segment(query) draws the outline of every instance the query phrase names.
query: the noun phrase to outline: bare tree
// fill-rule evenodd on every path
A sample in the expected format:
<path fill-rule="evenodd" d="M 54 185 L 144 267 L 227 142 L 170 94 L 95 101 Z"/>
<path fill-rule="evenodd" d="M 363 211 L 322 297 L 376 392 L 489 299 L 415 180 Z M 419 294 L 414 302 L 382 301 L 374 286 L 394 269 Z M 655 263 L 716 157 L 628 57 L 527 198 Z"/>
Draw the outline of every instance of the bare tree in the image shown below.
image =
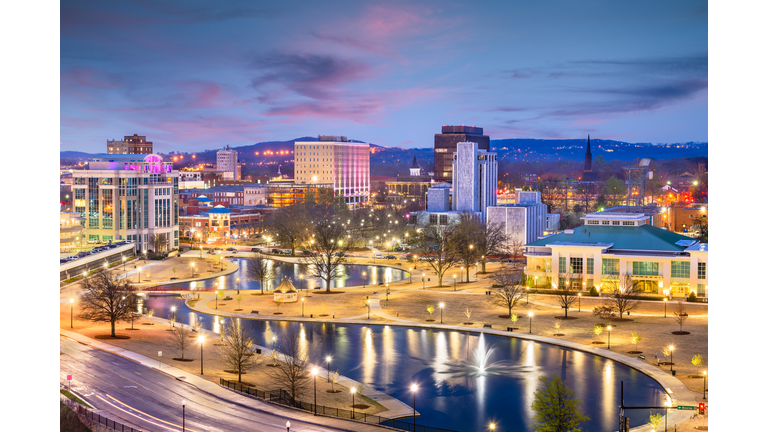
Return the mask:
<path fill-rule="evenodd" d="M 276 347 L 282 355 L 274 368 L 269 368 L 268 373 L 273 380 L 281 389 L 285 389 L 290 395 L 295 400 L 305 392 L 309 388 L 310 378 L 308 370 L 307 353 L 306 343 L 302 342 L 303 336 L 296 326 L 291 326 L 287 332 L 281 337 L 277 343 Z"/>
<path fill-rule="evenodd" d="M 509 244 L 509 250 L 512 256 L 514 262 L 518 261 L 521 256 L 522 258 L 525 248 L 525 243 L 522 237 L 516 237 L 513 237 Z"/>
<path fill-rule="evenodd" d="M 632 281 L 630 275 L 624 274 L 617 280 L 607 280 L 605 284 L 612 292 L 605 297 L 604 303 L 619 313 L 619 319 L 623 318 L 623 314 L 636 308 L 640 304 L 637 300 L 637 293 L 635 290 L 636 283 Z"/>
<path fill-rule="evenodd" d="M 241 324 L 240 318 L 235 319 L 229 319 L 224 329 L 221 333 L 222 340 L 221 353 L 225 362 L 233 371 L 237 371 L 238 375 L 238 382 L 241 382 L 241 378 L 242 374 L 254 366 L 256 362 L 254 354 L 255 346 L 254 338 L 249 330 Z"/>
<path fill-rule="evenodd" d="M 678 306 L 673 312 L 675 317 L 675 321 L 680 325 L 680 332 L 682 333 L 683 324 L 687 320 L 688 316 L 686 309 L 682 301 L 678 301 Z"/>
<path fill-rule="evenodd" d="M 508 255 L 510 239 L 506 233 L 504 227 L 500 224 L 489 224 L 475 222 L 479 224 L 478 235 L 475 241 L 475 246 L 479 251 L 482 273 L 486 273 L 486 263 L 489 256 Z"/>
<path fill-rule="evenodd" d="M 453 228 L 450 233 L 450 242 L 453 253 L 457 258 L 458 262 L 464 265 L 466 273 L 466 280 L 469 282 L 470 268 L 481 260 L 481 255 L 480 250 L 476 243 L 482 235 L 482 231 L 481 224 L 468 214 L 462 214 L 460 223 Z"/>
<path fill-rule="evenodd" d="M 347 262 L 347 255 L 352 244 L 346 240 L 346 229 L 340 224 L 336 224 L 327 218 L 318 222 L 314 229 L 314 247 L 317 252 L 309 255 L 302 258 L 302 262 L 307 264 L 307 273 L 312 276 L 322 279 L 326 285 L 326 292 L 331 292 L 331 281 L 337 278 L 340 274 L 343 268 L 343 264 Z"/>
<path fill-rule="evenodd" d="M 440 227 L 431 225 L 420 229 L 416 241 L 416 251 L 421 255 L 427 257 L 427 262 L 437 275 L 438 279 L 438 286 L 443 286 L 442 281 L 445 274 L 450 268 L 456 265 L 457 259 L 449 242 L 451 237 L 452 228 Z"/>
<path fill-rule="evenodd" d="M 311 233 L 312 226 L 308 215 L 305 206 L 301 204 L 297 204 L 288 207 L 284 207 L 275 213 L 268 223 L 269 230 L 276 233 L 279 243 L 282 245 L 290 247 L 292 255 L 295 255 L 295 251 L 296 247 L 308 239 Z"/>
<path fill-rule="evenodd" d="M 245 259 L 245 277 L 250 280 L 259 281 L 260 284 L 261 294 L 264 294 L 264 289 L 265 281 L 273 279 L 275 274 L 272 264 L 272 260 L 266 259 L 262 254 L 256 253 L 252 256 Z"/>
<path fill-rule="evenodd" d="M 137 304 L 135 290 L 126 279 L 121 279 L 106 272 L 101 272 L 83 280 L 83 291 L 80 298 L 81 310 L 79 318 L 89 321 L 98 322 L 109 322 L 111 326 L 111 336 L 115 338 L 115 322 L 128 320 L 132 312 L 137 310 Z"/>
<path fill-rule="evenodd" d="M 131 324 L 131 330 L 135 330 L 134 327 L 134 321 L 142 315 L 138 312 L 134 310 L 129 313 L 127 317 Z"/>
<path fill-rule="evenodd" d="M 568 314 L 568 309 L 578 300 L 577 291 L 573 290 L 570 285 L 570 281 L 572 275 L 568 273 L 558 275 L 560 279 L 566 281 L 557 286 L 556 293 L 557 298 L 560 305 L 565 311 L 565 317 L 567 320 Z"/>
<path fill-rule="evenodd" d="M 187 329 L 186 325 L 181 324 L 180 326 L 174 328 L 172 336 L 172 341 L 175 347 L 179 350 L 181 354 L 180 358 L 184 361 L 184 353 L 187 348 L 189 348 L 192 343 L 193 336 L 191 331 Z"/>
<path fill-rule="evenodd" d="M 523 274 L 512 271 L 507 269 L 503 269 L 495 273 L 492 277 L 495 287 L 494 294 L 491 299 L 491 304 L 507 308 L 510 317 L 512 313 L 512 310 L 523 297 L 525 291 L 521 283 Z"/>

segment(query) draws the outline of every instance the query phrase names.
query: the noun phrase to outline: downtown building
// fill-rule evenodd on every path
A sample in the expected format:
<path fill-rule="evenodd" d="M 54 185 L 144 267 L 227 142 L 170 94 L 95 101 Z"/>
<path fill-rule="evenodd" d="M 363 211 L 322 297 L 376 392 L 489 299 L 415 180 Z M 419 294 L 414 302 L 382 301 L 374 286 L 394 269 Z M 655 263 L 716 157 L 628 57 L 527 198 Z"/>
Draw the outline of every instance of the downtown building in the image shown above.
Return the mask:
<path fill-rule="evenodd" d="M 172 162 L 166 162 L 158 155 L 102 154 L 95 157 L 89 162 L 87 170 L 73 171 L 74 211 L 84 218 L 88 242 L 110 242 L 120 240 L 136 242 L 137 251 L 167 251 L 178 248 L 178 216 L 179 212 L 178 171 L 173 170 Z"/>
<path fill-rule="evenodd" d="M 370 146 L 366 143 L 349 142 L 344 136 L 320 136 L 318 141 L 304 142 L 296 141 L 294 147 L 294 153 L 295 167 L 294 172 L 296 185 L 330 185 L 335 197 L 342 199 L 349 208 L 358 208 L 369 201 L 370 191 Z"/>
<path fill-rule="evenodd" d="M 241 176 L 241 167 L 238 161 L 237 151 L 227 146 L 223 149 L 217 151 L 216 166 L 216 171 L 221 172 L 222 178 L 225 180 L 240 180 Z"/>
<path fill-rule="evenodd" d="M 124 140 L 107 140 L 107 154 L 124 154 L 145 155 L 153 153 L 153 143 L 146 140 L 146 136 L 139 136 L 135 134 L 132 136 L 124 136 Z"/>
<path fill-rule="evenodd" d="M 434 135 L 434 162 L 435 166 L 434 177 L 435 182 L 449 182 L 453 181 L 453 172 L 454 154 L 457 150 L 458 143 L 463 142 L 470 142 L 477 143 L 479 150 L 490 151 L 490 140 L 489 136 L 483 134 L 483 128 L 471 126 L 450 126 L 446 125 L 442 127 L 442 133 Z"/>

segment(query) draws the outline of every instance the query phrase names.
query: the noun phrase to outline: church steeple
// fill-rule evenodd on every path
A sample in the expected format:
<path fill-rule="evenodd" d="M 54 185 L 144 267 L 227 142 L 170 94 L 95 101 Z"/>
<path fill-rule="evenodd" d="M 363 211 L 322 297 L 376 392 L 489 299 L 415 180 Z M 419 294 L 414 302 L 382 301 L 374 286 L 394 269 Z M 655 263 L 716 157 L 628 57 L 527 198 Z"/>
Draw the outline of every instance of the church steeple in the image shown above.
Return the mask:
<path fill-rule="evenodd" d="M 588 134 L 587 146 L 586 147 L 585 160 L 584 171 L 585 173 L 590 172 L 592 171 L 591 167 L 592 161 L 592 157 L 590 141 L 590 135 Z"/>
<path fill-rule="evenodd" d="M 417 176 L 421 175 L 421 169 L 417 161 L 416 155 L 414 155 L 412 166 L 410 169 L 410 175 L 413 176 Z"/>

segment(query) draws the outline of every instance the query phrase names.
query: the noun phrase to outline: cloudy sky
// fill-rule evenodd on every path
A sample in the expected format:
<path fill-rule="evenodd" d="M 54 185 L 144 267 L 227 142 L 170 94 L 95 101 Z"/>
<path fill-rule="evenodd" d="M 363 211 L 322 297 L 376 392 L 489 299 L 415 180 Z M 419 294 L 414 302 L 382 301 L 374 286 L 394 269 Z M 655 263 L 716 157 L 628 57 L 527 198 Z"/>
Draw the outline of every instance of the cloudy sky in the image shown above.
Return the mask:
<path fill-rule="evenodd" d="M 581 138 L 590 133 L 593 137 L 639 142 L 708 141 L 708 86 L 707 3 L 703 1 L 539 1 L 535 2 L 403 1 L 372 2 L 356 1 L 62 1 L 61 5 L 61 150 L 104 151 L 106 140 L 137 133 L 155 142 L 156 151 L 192 151 L 325 134 L 342 135 L 386 146 L 429 147 L 444 123 L 482 126 L 491 138 Z"/>

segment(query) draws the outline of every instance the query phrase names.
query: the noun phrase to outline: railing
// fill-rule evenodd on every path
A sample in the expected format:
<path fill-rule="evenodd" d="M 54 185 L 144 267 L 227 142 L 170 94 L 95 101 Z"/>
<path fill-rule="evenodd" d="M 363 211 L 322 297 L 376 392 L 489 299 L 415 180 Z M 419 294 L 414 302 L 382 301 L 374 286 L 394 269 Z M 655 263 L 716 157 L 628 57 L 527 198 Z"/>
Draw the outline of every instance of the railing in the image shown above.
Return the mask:
<path fill-rule="evenodd" d="M 120 432 L 142 432 L 138 429 L 134 429 L 134 428 L 115 421 L 96 413 L 83 406 L 78 404 L 76 407 L 77 409 L 77 414 L 100 425 L 103 425 L 110 429 Z"/>
<path fill-rule="evenodd" d="M 180 291 L 201 292 L 207 292 L 214 291 L 214 287 L 203 287 L 192 289 L 187 287 L 171 286 L 155 286 L 151 287 L 142 288 L 142 291 L 152 292 L 159 291 Z"/>
<path fill-rule="evenodd" d="M 456 431 L 423 425 L 415 425 L 411 422 L 386 418 L 361 412 L 323 406 L 294 400 L 286 390 L 269 391 L 265 391 L 220 378 L 220 384 L 230 389 L 244 393 L 269 401 L 315 413 L 321 415 L 361 421 L 368 423 L 379 424 L 407 431 L 416 432 L 458 432 Z"/>

